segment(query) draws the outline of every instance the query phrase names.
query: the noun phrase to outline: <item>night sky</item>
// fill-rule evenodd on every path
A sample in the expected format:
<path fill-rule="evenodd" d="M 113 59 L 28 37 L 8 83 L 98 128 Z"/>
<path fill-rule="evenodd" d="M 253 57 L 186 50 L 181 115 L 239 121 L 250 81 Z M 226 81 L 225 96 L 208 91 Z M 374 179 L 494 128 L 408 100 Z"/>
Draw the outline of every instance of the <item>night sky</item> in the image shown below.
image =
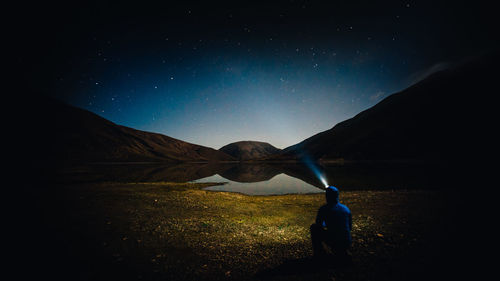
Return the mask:
<path fill-rule="evenodd" d="M 15 61 L 20 65 L 26 65 L 26 85 L 40 92 L 93 112 L 116 123 L 142 130 L 160 133 L 186 141 L 215 148 L 240 140 L 266 141 L 280 148 L 295 144 L 344 120 L 372 106 L 388 95 L 403 89 L 434 71 L 446 68 L 465 58 L 495 49 L 494 21 L 493 8 L 474 1 L 425 2 L 419 1 L 296 1 L 264 2 L 164 1 L 159 5 L 136 1 L 132 3 L 100 1 L 24 5 L 18 8 L 23 15 L 17 19 L 18 31 L 16 37 L 21 46 Z"/>

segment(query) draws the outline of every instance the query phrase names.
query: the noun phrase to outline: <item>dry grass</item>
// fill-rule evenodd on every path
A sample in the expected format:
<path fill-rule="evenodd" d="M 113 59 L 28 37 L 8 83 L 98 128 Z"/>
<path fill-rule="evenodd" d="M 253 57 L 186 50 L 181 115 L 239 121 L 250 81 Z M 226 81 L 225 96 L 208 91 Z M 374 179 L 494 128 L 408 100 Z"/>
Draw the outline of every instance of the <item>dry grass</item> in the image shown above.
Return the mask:
<path fill-rule="evenodd" d="M 64 204 L 67 235 L 74 246 L 73 252 L 84 259 L 85 263 L 92 264 L 91 273 L 84 273 L 95 279 L 107 279 L 111 276 L 129 279 L 185 280 L 240 279 L 254 280 L 264 278 L 293 280 L 338 278 L 352 280 L 361 280 L 386 277 L 385 280 L 407 279 L 431 260 L 424 252 L 435 244 L 430 243 L 430 233 L 442 224 L 443 217 L 432 214 L 445 212 L 444 194 L 434 191 L 373 191 L 343 192 L 340 200 L 352 210 L 354 223 L 353 230 L 353 266 L 343 271 L 280 272 L 279 267 L 288 261 L 306 259 L 311 256 L 309 226 L 314 220 L 317 210 L 324 202 L 323 194 L 270 196 L 249 196 L 233 193 L 205 191 L 200 188 L 211 184 L 145 183 L 101 183 L 66 186 L 61 188 L 61 200 Z M 257 274 L 275 269 L 274 274 Z"/>

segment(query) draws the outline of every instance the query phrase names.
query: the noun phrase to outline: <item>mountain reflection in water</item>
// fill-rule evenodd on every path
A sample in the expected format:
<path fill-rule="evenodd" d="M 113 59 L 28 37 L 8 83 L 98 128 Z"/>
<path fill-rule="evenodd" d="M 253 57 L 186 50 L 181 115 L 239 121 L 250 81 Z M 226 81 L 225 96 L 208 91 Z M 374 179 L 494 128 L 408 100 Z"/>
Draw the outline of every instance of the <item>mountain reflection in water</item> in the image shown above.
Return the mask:
<path fill-rule="evenodd" d="M 95 164 L 70 167 L 58 172 L 55 181 L 64 183 L 109 181 L 114 182 L 187 182 L 191 181 L 204 182 L 228 182 L 228 184 L 207 188 L 211 190 L 232 191 L 250 194 L 274 194 L 322 192 L 324 186 L 316 176 L 304 165 L 296 164 L 272 164 L 258 163 L 254 164 L 236 163 L 215 164 L 199 163 L 170 165 L 162 164 L 152 164 L 123 163 L 119 164 Z M 442 180 L 437 172 L 420 165 L 390 165 L 386 164 L 352 165 L 320 165 L 321 173 L 324 174 L 328 183 L 337 187 L 342 190 L 399 189 L 426 189 L 438 187 Z"/>
<path fill-rule="evenodd" d="M 211 186 L 203 189 L 213 191 L 219 191 L 236 192 L 251 195 L 267 195 L 290 194 L 317 193 L 325 192 L 323 188 L 317 187 L 309 184 L 299 179 L 283 174 L 279 174 L 267 180 L 254 182 L 247 182 L 229 181 L 221 175 L 215 175 L 195 181 L 196 182 L 226 182 L 225 184 L 217 186 Z"/>

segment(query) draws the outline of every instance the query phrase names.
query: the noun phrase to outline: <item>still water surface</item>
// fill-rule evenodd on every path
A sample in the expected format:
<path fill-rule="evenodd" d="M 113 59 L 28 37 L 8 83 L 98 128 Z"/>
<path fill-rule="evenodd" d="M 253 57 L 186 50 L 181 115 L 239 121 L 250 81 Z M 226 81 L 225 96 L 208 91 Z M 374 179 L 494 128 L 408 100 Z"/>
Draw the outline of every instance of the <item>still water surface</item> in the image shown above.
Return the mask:
<path fill-rule="evenodd" d="M 226 184 L 209 187 L 206 190 L 236 192 L 252 195 L 298 194 L 324 192 L 324 186 L 315 173 L 305 166 L 297 164 L 239 164 L 235 163 L 227 164 L 200 164 L 179 164 L 175 165 L 155 164 L 98 164 L 74 167 L 69 168 L 57 175 L 57 180 L 64 182 L 97 182 L 101 181 L 122 182 L 213 182 Z M 320 171 L 329 185 L 335 186 L 341 190 L 369 190 L 392 189 L 430 189 L 442 187 L 443 179 L 441 173 L 431 170 L 424 166 L 412 165 L 319 165 Z"/>
<path fill-rule="evenodd" d="M 205 190 L 235 192 L 251 195 L 267 195 L 290 194 L 319 193 L 324 192 L 324 190 L 320 188 L 307 183 L 299 179 L 283 174 L 279 174 L 268 180 L 255 182 L 244 182 L 230 181 L 219 175 L 215 175 L 194 181 L 195 182 L 226 182 L 226 184 L 204 188 Z"/>

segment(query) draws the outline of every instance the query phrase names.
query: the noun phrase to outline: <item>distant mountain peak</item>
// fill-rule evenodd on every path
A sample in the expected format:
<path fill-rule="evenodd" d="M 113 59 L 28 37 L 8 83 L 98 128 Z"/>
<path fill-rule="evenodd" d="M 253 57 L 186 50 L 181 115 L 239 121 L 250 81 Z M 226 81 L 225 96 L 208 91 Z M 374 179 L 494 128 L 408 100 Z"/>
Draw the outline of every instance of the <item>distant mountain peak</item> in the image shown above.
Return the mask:
<path fill-rule="evenodd" d="M 240 141 L 229 144 L 219 149 L 221 151 L 241 161 L 254 160 L 274 155 L 280 152 L 281 150 L 277 148 L 266 142 L 256 141 Z"/>

